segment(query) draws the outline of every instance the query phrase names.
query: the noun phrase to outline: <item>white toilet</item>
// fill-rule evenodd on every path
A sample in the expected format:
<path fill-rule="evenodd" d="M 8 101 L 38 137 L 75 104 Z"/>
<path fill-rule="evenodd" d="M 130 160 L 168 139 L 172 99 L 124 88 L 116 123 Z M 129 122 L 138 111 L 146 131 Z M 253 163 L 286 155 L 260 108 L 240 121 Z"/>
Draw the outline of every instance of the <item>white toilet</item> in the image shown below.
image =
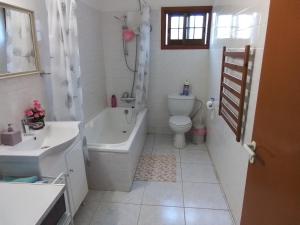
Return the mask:
<path fill-rule="evenodd" d="M 173 95 L 169 95 L 168 98 L 168 106 L 170 117 L 169 121 L 169 125 L 171 129 L 175 134 L 174 139 L 174 146 L 177 148 L 184 148 L 186 144 L 185 141 L 185 133 L 189 131 L 190 130 L 192 126 L 192 122 L 189 116 L 192 112 L 194 107 L 195 97 L 191 95 L 189 96 Z"/>

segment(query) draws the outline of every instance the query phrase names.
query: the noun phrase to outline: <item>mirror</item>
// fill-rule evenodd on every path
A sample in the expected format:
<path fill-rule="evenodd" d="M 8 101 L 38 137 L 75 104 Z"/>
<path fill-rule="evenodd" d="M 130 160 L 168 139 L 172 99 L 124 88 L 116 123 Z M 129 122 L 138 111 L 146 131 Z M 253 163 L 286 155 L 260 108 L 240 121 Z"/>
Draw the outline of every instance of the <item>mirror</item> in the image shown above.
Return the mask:
<path fill-rule="evenodd" d="M 39 65 L 35 27 L 34 20 L 34 14 L 32 11 L 21 8 L 3 3 L 0 3 L 0 79 L 7 77 L 27 75 L 39 73 Z"/>

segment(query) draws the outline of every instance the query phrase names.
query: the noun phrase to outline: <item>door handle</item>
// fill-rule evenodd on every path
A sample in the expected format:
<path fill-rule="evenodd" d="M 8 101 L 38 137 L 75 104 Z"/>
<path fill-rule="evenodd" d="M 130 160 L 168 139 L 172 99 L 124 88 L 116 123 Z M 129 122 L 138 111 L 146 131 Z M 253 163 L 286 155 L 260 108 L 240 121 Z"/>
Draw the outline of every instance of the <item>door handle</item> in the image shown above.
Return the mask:
<path fill-rule="evenodd" d="M 248 152 L 249 156 L 249 160 L 250 164 L 254 164 L 255 160 L 256 152 L 255 154 L 256 148 L 256 142 L 254 141 L 252 141 L 251 144 L 245 144 L 243 145 L 244 149 Z"/>

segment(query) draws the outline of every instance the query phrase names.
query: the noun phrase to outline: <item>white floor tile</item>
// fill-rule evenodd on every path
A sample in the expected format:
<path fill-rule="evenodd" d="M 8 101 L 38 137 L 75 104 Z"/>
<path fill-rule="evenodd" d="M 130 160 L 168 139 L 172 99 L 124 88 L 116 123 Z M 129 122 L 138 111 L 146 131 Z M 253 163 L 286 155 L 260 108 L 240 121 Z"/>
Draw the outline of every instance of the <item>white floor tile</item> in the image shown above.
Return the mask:
<path fill-rule="evenodd" d="M 102 201 L 105 202 L 124 203 L 141 204 L 145 186 L 146 183 L 144 182 L 137 181 L 133 183 L 132 188 L 130 192 L 108 191 L 104 191 Z"/>
<path fill-rule="evenodd" d="M 191 151 L 195 150 L 200 151 L 198 150 L 203 151 L 208 151 L 207 146 L 204 144 L 197 145 L 191 144 L 189 144 L 184 148 L 180 150 L 190 151 L 191 149 Z"/>
<path fill-rule="evenodd" d="M 153 151 L 153 149 L 151 148 L 145 148 L 144 146 L 142 153 L 142 154 L 146 155 L 145 154 L 151 155 Z"/>
<path fill-rule="evenodd" d="M 186 207 L 200 208 L 213 209 L 227 209 L 227 204 L 220 187 L 218 184 L 196 183 L 183 183 L 184 201 L 185 208 Z"/>
<path fill-rule="evenodd" d="M 174 154 L 177 160 L 176 175 L 176 183 L 162 182 L 150 182 L 138 181 L 134 182 L 131 192 L 105 191 L 98 191 L 90 190 L 85 200 L 86 204 L 80 207 L 74 219 L 76 225 L 181 225 L 233 225 L 232 219 L 227 207 L 226 201 L 217 179 L 214 168 L 208 153 L 206 145 L 195 145 L 189 144 L 186 148 L 179 150 L 173 146 L 173 139 L 171 135 L 148 135 L 142 154 Z"/>
<path fill-rule="evenodd" d="M 180 163 L 177 163 L 176 168 L 176 182 L 182 182 L 182 178 L 181 165 Z"/>
<path fill-rule="evenodd" d="M 142 206 L 138 225 L 185 225 L 184 214 L 184 210 L 183 208 L 171 207 L 151 206 Z"/>
<path fill-rule="evenodd" d="M 102 191 L 90 190 L 89 190 L 87 195 L 84 201 L 87 202 L 94 201 L 99 202 L 101 201 L 103 196 L 103 192 Z"/>
<path fill-rule="evenodd" d="M 233 225 L 232 219 L 230 214 L 229 211 L 221 210 L 198 209 L 197 209 L 187 208 L 185 210 L 186 225 Z"/>
<path fill-rule="evenodd" d="M 154 182 L 150 182 L 146 185 L 143 200 L 143 204 L 150 205 L 172 206 L 183 206 L 183 199 L 182 184 L 180 183 L 155 182 Z"/>
<path fill-rule="evenodd" d="M 195 150 L 180 150 L 180 155 L 182 164 L 183 163 L 197 163 L 208 164 L 212 164 L 212 162 L 209 155 L 207 151 Z"/>
<path fill-rule="evenodd" d="M 216 174 L 212 165 L 199 164 L 193 163 L 181 163 L 182 173 L 182 178 L 183 182 L 199 182 L 214 183 L 218 183 L 218 180 Z"/>
<path fill-rule="evenodd" d="M 91 225 L 136 225 L 137 223 L 141 205 L 122 204 L 116 203 L 101 203 L 94 216 Z"/>
<path fill-rule="evenodd" d="M 173 139 L 171 135 L 156 135 L 155 137 L 154 146 L 154 150 L 159 149 L 167 149 L 174 148 L 173 143 Z"/>
<path fill-rule="evenodd" d="M 74 218 L 74 221 L 75 225 L 90 225 L 92 219 L 94 214 L 96 211 L 100 203 L 96 201 L 89 201 L 82 205 L 81 205 L 76 214 Z"/>
<path fill-rule="evenodd" d="M 147 136 L 143 149 L 143 154 L 145 154 L 152 153 L 154 142 L 154 135 L 147 135 Z"/>

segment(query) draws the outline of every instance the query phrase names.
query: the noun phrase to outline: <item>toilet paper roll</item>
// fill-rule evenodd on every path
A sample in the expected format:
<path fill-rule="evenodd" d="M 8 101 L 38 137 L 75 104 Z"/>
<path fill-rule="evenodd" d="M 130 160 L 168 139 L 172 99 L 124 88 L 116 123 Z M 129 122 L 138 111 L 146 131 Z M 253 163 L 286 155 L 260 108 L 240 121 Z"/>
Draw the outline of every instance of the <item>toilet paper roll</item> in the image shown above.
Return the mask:
<path fill-rule="evenodd" d="M 210 101 L 207 101 L 206 105 L 208 110 L 213 110 L 214 108 L 214 101 L 212 100 L 208 100 Z"/>

